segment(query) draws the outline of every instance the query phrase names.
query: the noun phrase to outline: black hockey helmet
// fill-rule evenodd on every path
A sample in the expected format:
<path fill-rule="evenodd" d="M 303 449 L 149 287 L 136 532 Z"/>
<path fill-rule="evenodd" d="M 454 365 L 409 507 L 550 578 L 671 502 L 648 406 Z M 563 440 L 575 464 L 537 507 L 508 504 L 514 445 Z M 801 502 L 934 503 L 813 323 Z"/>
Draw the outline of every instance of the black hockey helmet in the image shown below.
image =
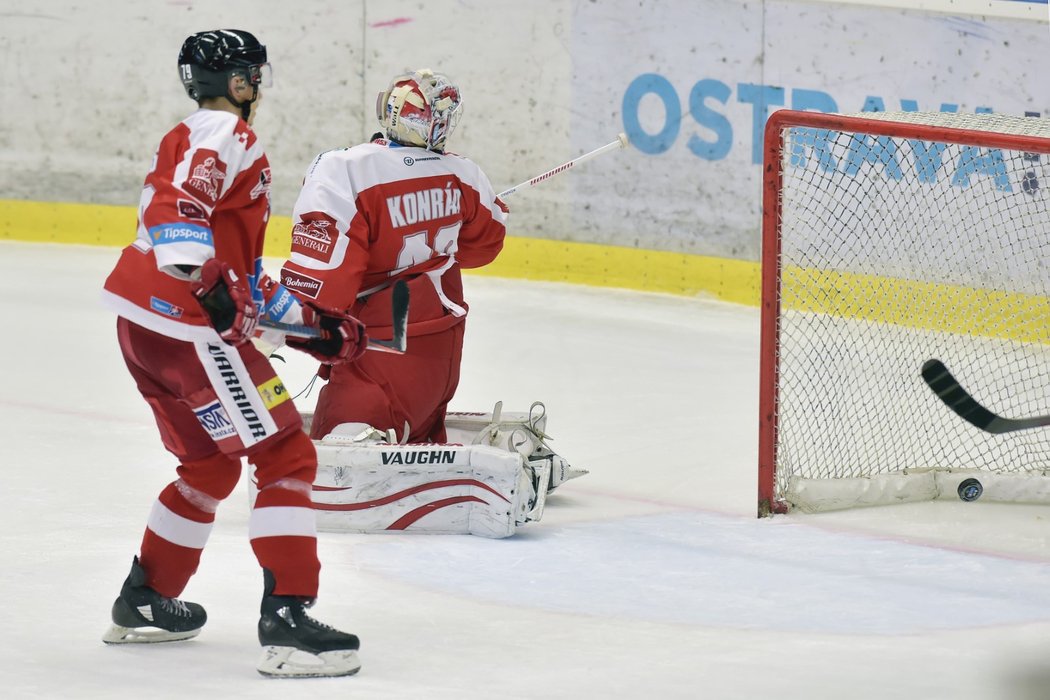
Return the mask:
<path fill-rule="evenodd" d="M 254 88 L 269 87 L 272 81 L 270 66 L 267 62 L 266 48 L 251 33 L 241 30 L 224 29 L 196 33 L 185 40 L 179 54 L 178 61 L 180 78 L 190 98 L 198 102 L 209 97 L 225 97 L 245 111 L 254 99 L 242 104 L 235 102 L 228 92 L 228 83 L 231 76 L 242 75 Z"/>

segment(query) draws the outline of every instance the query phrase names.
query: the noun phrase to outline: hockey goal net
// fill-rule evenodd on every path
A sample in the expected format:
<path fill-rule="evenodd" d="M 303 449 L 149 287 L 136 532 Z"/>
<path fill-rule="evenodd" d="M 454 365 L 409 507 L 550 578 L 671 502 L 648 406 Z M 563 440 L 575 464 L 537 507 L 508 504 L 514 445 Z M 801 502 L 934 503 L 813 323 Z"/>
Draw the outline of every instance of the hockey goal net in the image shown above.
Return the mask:
<path fill-rule="evenodd" d="M 1050 502 L 1050 427 L 992 435 L 962 420 L 934 395 L 919 374 L 926 359 L 940 359 L 979 403 L 1000 415 L 1019 418 L 1050 412 L 1050 120 L 989 114 L 886 113 L 846 116 L 784 110 L 770 116 L 765 138 L 759 478 L 759 515 L 796 509 L 816 511 L 944 498 L 957 499 L 961 480 L 978 478 L 986 501 Z"/>

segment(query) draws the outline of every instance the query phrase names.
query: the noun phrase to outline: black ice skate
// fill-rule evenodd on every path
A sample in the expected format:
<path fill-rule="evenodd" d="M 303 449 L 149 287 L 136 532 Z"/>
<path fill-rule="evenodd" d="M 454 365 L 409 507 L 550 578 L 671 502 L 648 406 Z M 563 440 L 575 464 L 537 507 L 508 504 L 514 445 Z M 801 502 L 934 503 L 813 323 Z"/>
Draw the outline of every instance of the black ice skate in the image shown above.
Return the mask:
<path fill-rule="evenodd" d="M 357 655 L 359 640 L 357 636 L 339 631 L 311 618 L 304 610 L 313 603 L 296 597 L 274 595 L 275 579 L 269 570 L 264 569 L 264 592 L 258 629 L 259 640 L 264 649 L 257 670 L 266 677 L 327 677 L 351 675 L 357 672 L 361 665 Z"/>
<path fill-rule="evenodd" d="M 119 596 L 113 604 L 111 613 L 113 625 L 103 636 L 103 641 L 108 644 L 135 643 L 152 643 L 185 640 L 196 636 L 205 623 L 207 616 L 203 607 L 195 603 L 188 603 L 178 599 L 165 597 L 146 585 L 146 574 L 135 556 L 129 575 L 123 585 Z"/>

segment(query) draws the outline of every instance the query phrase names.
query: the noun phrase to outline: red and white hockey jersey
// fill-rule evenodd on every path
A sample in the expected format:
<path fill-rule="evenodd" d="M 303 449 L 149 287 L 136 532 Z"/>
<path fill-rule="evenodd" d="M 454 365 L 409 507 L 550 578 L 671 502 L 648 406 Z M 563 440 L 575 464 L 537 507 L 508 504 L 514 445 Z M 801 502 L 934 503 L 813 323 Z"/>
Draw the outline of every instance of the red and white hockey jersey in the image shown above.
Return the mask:
<path fill-rule="evenodd" d="M 175 267 L 181 264 L 196 267 L 215 256 L 226 261 L 243 278 L 248 280 L 258 305 L 265 310 L 278 307 L 282 310 L 270 317 L 288 319 L 283 313 L 290 305 L 298 306 L 286 291 L 266 279 L 261 263 L 266 225 L 269 217 L 271 173 L 263 148 L 246 122 L 230 112 L 201 109 L 188 116 L 163 138 L 143 188 L 139 206 L 137 239 L 125 249 L 104 285 L 103 300 L 107 306 L 130 321 L 164 335 L 184 340 L 217 340 L 201 308 L 190 292 L 187 276 Z"/>
<path fill-rule="evenodd" d="M 480 267 L 493 261 L 503 247 L 507 209 L 497 198 L 487 177 L 475 163 L 465 157 L 402 146 L 379 139 L 369 143 L 320 154 L 309 168 L 294 209 L 291 256 L 282 269 L 281 282 L 294 293 L 326 307 L 347 310 L 367 324 L 371 337 L 382 337 L 390 324 L 388 294 L 377 293 L 369 304 L 371 293 L 387 289 L 395 278 L 407 278 L 412 291 L 408 335 L 419 335 L 443 330 L 463 321 L 467 308 L 463 298 L 460 268 Z"/>

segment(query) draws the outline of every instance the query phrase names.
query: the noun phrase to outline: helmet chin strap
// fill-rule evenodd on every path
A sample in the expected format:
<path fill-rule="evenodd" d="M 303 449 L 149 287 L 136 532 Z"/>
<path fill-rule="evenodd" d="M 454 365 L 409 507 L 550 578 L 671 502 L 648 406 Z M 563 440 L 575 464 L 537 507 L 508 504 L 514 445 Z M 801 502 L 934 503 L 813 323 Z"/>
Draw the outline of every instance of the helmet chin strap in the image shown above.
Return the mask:
<path fill-rule="evenodd" d="M 240 109 L 243 120 L 247 123 L 250 113 L 251 106 L 258 98 L 258 86 L 253 84 L 253 93 L 251 98 L 242 102 L 237 102 L 231 93 L 228 91 L 225 98 L 234 106 Z"/>

